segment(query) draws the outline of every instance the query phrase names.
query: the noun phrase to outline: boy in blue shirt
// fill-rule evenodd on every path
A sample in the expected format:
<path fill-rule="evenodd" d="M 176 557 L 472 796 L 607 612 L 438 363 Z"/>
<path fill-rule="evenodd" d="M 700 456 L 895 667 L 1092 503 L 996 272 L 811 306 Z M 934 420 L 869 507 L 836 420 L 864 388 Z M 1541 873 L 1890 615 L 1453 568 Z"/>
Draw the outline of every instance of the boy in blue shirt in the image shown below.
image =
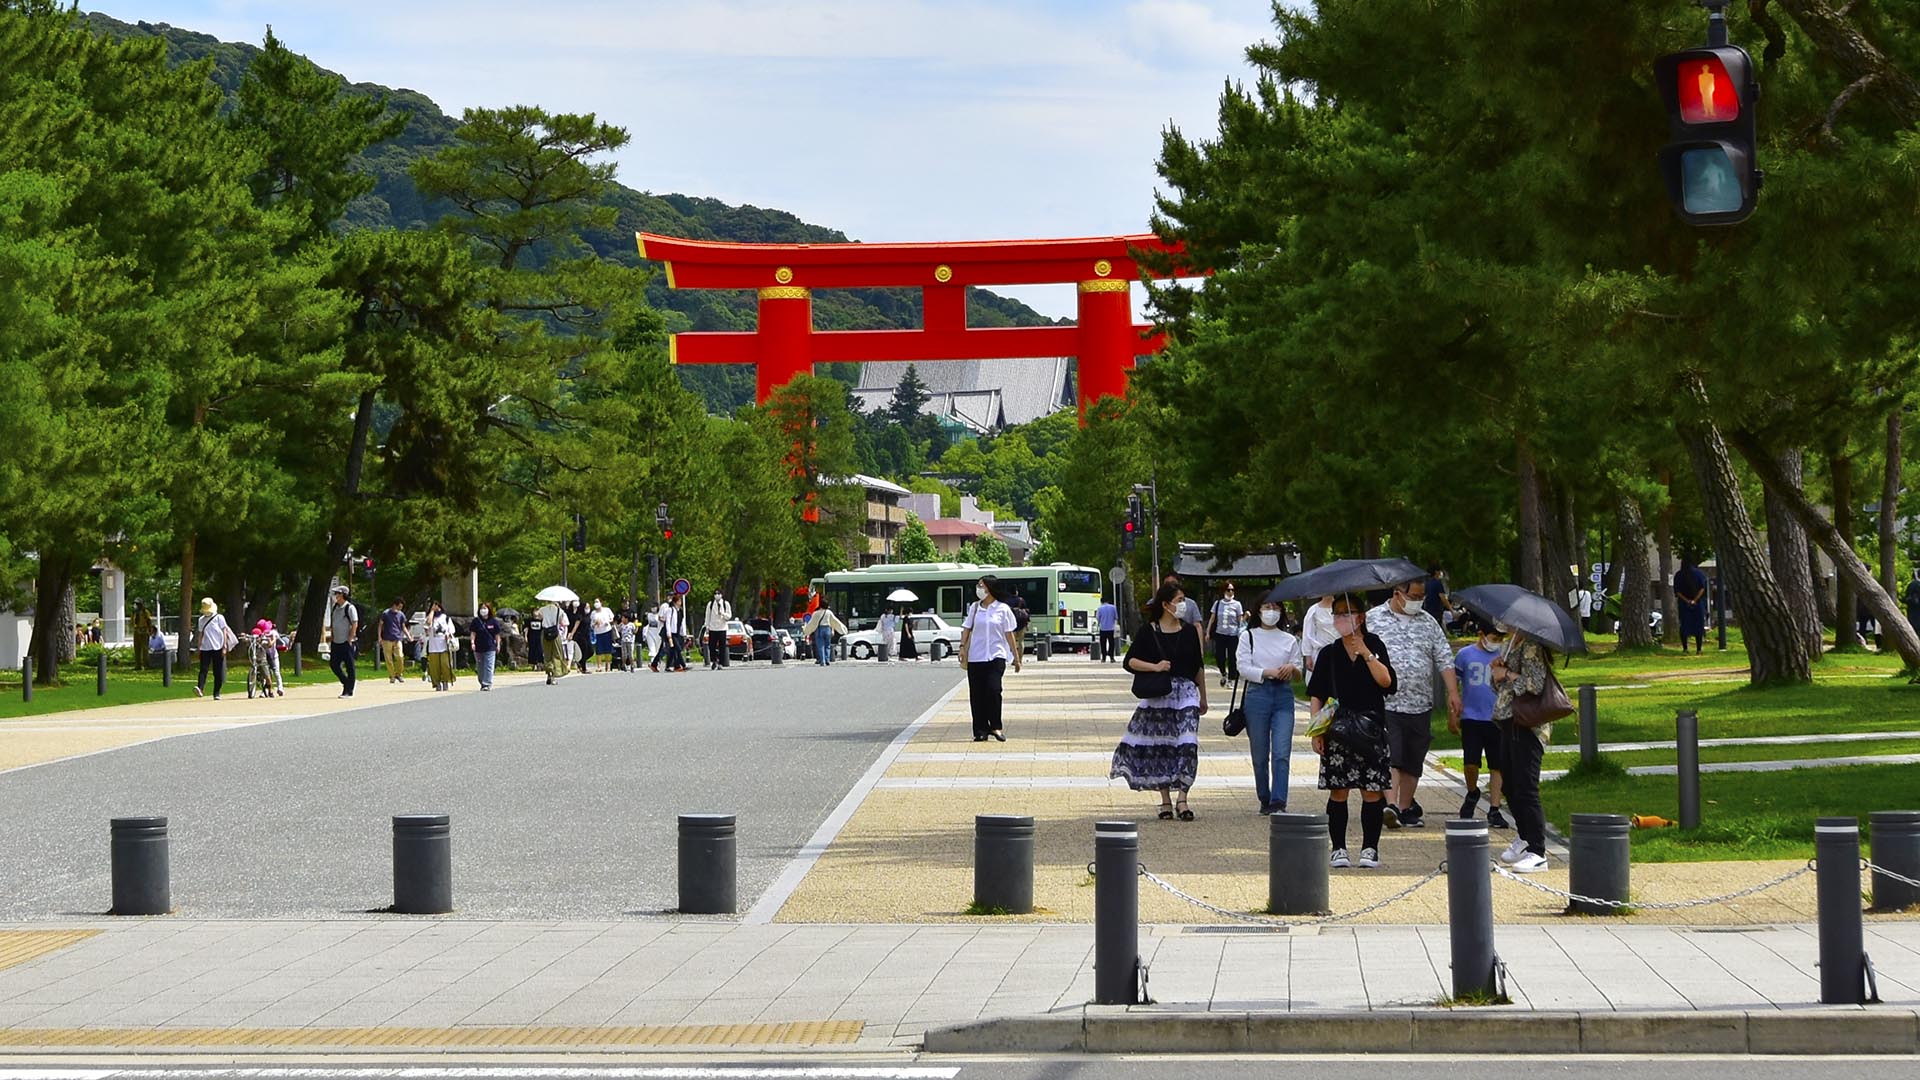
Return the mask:
<path fill-rule="evenodd" d="M 1504 635 L 1496 629 L 1483 628 L 1477 641 L 1462 648 L 1453 662 L 1462 690 L 1461 718 L 1449 727 L 1462 738 L 1465 780 L 1468 790 L 1459 812 L 1460 819 L 1471 818 L 1481 797 L 1477 781 L 1483 754 L 1489 774 L 1487 819 L 1491 827 L 1508 828 L 1508 823 L 1500 809 L 1502 785 L 1501 776 L 1505 768 L 1502 740 L 1494 721 L 1495 691 L 1491 681 L 1491 667 L 1501 652 Z"/>

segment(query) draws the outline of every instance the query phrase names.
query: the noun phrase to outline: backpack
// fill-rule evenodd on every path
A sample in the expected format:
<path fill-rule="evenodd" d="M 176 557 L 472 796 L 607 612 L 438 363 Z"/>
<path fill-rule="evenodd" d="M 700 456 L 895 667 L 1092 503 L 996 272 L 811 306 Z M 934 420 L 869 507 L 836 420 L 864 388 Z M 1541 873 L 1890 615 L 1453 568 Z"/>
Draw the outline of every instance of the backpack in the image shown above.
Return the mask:
<path fill-rule="evenodd" d="M 1030 624 L 1030 615 L 1027 608 L 1023 606 L 1012 606 L 1017 632 L 1024 632 Z"/>

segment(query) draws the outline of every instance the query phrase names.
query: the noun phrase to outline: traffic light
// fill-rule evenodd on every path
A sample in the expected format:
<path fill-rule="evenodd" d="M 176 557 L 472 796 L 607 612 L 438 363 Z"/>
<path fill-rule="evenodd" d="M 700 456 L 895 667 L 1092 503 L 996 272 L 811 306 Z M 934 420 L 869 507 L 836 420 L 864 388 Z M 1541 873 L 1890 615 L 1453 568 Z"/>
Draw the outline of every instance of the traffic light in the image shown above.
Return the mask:
<path fill-rule="evenodd" d="M 362 562 L 364 571 L 369 581 L 373 580 L 375 569 L 374 559 L 371 556 L 363 558 Z"/>
<path fill-rule="evenodd" d="M 662 536 L 663 540 L 670 541 L 674 538 L 674 532 L 670 518 L 666 523 L 662 525 Z"/>
<path fill-rule="evenodd" d="M 1725 23 L 1717 4 L 1711 4 L 1707 45 L 1664 55 L 1654 65 L 1656 79 L 1670 120 L 1670 140 L 1658 153 L 1658 163 L 1676 211 L 1684 221 L 1697 225 L 1735 224 L 1752 215 L 1764 174 L 1757 167 L 1754 107 L 1760 92 L 1752 59 L 1744 49 L 1727 44 Z"/>
<path fill-rule="evenodd" d="M 1134 548 L 1137 535 L 1137 523 L 1130 517 L 1121 522 L 1121 546 L 1123 552 L 1131 552 Z"/>

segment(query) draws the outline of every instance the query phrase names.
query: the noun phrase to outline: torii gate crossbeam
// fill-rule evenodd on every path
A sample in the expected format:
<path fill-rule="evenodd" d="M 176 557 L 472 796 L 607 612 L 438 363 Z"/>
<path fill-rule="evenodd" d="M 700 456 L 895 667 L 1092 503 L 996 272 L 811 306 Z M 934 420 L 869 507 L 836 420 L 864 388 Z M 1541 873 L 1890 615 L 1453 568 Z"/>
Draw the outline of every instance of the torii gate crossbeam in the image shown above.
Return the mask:
<path fill-rule="evenodd" d="M 1152 234 L 1077 239 L 926 243 L 758 244 L 692 240 L 638 232 L 639 255 L 664 263 L 670 288 L 758 290 L 758 325 L 754 332 L 693 332 L 673 335 L 669 352 L 675 364 L 750 363 L 757 367 L 756 396 L 762 402 L 793 377 L 826 362 L 922 361 L 1077 356 L 1080 415 L 1102 396 L 1124 396 L 1135 357 L 1159 351 L 1165 339 L 1151 327 L 1132 323 L 1129 283 L 1142 277 L 1135 252 L 1167 253 L 1169 247 Z M 918 287 L 924 296 L 922 330 L 815 331 L 810 317 L 813 288 Z M 965 288 L 1073 282 L 1079 291 L 1076 326 L 968 328 Z"/>

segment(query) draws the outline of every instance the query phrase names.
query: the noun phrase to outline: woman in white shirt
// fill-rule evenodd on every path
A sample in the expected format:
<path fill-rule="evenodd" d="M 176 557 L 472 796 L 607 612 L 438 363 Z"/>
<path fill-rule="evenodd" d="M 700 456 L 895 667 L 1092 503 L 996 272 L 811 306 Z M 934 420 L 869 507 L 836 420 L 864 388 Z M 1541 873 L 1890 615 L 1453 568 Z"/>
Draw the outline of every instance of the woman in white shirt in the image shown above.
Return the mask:
<path fill-rule="evenodd" d="M 1321 650 L 1341 637 L 1334 627 L 1333 596 L 1325 596 L 1308 609 L 1302 622 L 1301 642 L 1306 669 L 1310 671 L 1314 661 Z"/>
<path fill-rule="evenodd" d="M 1302 675 L 1302 642 L 1283 627 L 1284 615 L 1281 603 L 1269 600 L 1262 603 L 1255 623 L 1241 634 L 1237 651 L 1238 671 L 1247 682 L 1243 704 L 1255 780 L 1255 792 L 1262 814 L 1285 813 L 1288 800 L 1291 750 L 1295 718 L 1295 700 L 1292 681 Z"/>
<path fill-rule="evenodd" d="M 1005 743 L 1002 719 L 1002 685 L 1004 673 L 1009 660 L 1017 673 L 1021 667 L 1021 654 L 1016 642 L 1017 620 L 1006 600 L 1008 589 L 993 575 L 985 575 L 976 584 L 977 602 L 970 607 L 962 625 L 963 631 L 960 647 L 960 663 L 967 673 L 974 742 L 983 742 L 990 737 Z"/>
<path fill-rule="evenodd" d="M 454 677 L 451 648 L 456 634 L 453 622 L 439 602 L 435 601 L 430 605 L 425 630 L 428 673 L 435 691 L 449 690 Z"/>

